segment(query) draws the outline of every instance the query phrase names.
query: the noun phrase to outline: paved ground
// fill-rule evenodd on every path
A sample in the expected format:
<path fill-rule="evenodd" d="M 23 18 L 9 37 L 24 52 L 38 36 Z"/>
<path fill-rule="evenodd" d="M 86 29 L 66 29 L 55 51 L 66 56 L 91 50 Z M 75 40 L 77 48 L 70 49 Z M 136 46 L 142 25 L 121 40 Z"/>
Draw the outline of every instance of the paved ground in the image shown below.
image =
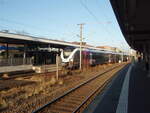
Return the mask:
<path fill-rule="evenodd" d="M 150 113 L 150 77 L 148 77 L 148 72 L 145 70 L 144 63 L 138 63 L 134 66 L 133 67 L 131 73 L 129 89 L 128 106 L 128 113 Z"/>
<path fill-rule="evenodd" d="M 106 88 L 103 93 L 99 94 L 91 104 L 85 109 L 84 113 L 126 113 L 150 113 L 150 75 L 145 69 L 144 63 L 142 62 L 133 64 L 132 66 L 130 65 L 127 66 L 119 72 L 117 74 L 112 81 Z M 127 72 L 129 75 L 129 84 L 127 81 L 127 84 L 125 83 L 127 76 Z M 129 67 L 130 66 L 132 67 L 130 72 L 127 71 L 129 71 Z M 125 99 L 126 96 L 126 100 L 121 99 L 122 98 L 124 98 Z M 122 104 L 121 106 L 120 108 L 120 104 Z M 125 109 L 126 107 L 126 111 Z"/>
<path fill-rule="evenodd" d="M 16 66 L 1 66 L 0 69 L 0 73 L 12 72 L 17 71 L 21 71 L 25 70 L 23 71 L 28 70 L 32 70 L 32 65 L 20 65 Z"/>
<path fill-rule="evenodd" d="M 84 113 L 115 113 L 116 111 L 116 109 L 117 107 L 120 94 L 122 85 L 125 77 L 124 75 L 125 75 L 128 69 L 129 65 L 127 65 L 127 66 L 117 73 L 115 77 L 113 78 L 112 82 L 108 84 L 108 85 L 103 93 L 98 95 L 91 104 L 92 105 L 89 105 L 87 109 L 85 109 Z"/>

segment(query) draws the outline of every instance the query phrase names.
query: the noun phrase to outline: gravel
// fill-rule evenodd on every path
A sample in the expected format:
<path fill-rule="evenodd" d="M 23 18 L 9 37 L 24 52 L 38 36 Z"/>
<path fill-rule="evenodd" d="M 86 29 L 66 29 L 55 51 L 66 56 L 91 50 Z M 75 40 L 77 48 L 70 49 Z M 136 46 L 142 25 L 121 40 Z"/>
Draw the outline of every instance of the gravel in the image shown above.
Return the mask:
<path fill-rule="evenodd" d="M 39 76 L 37 75 L 29 77 L 22 77 L 6 80 L 0 80 L 0 96 L 8 105 L 7 109 L 2 110 L 1 112 L 4 113 L 30 113 L 34 110 L 43 105 L 47 103 L 58 96 L 70 89 L 81 83 L 86 80 L 95 75 L 104 72 L 104 71 L 121 64 L 114 64 L 112 65 L 105 65 L 89 68 L 91 69 L 84 70 L 84 72 L 80 73 L 78 72 L 80 71 L 74 71 L 71 75 L 61 76 L 60 75 L 61 84 L 58 84 L 60 83 L 56 81 L 54 73 L 52 74 L 41 75 L 41 73 Z M 125 65 L 125 64 L 126 63 L 122 64 Z"/>

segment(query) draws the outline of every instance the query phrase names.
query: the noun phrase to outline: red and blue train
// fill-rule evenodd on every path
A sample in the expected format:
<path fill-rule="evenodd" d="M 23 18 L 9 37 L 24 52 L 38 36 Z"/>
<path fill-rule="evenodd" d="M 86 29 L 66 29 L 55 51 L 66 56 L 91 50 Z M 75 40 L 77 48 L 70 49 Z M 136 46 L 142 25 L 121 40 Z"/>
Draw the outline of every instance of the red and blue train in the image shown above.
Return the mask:
<path fill-rule="evenodd" d="M 125 54 L 117 52 L 108 51 L 104 50 L 96 49 L 83 48 L 82 51 L 82 63 L 83 67 L 86 66 L 93 66 L 101 64 L 116 63 L 124 61 L 128 61 L 129 59 L 129 55 L 127 54 Z M 80 60 L 80 48 L 74 48 L 68 47 L 64 49 L 61 53 L 61 57 L 62 63 L 66 68 L 71 69 L 75 68 L 79 68 Z"/>

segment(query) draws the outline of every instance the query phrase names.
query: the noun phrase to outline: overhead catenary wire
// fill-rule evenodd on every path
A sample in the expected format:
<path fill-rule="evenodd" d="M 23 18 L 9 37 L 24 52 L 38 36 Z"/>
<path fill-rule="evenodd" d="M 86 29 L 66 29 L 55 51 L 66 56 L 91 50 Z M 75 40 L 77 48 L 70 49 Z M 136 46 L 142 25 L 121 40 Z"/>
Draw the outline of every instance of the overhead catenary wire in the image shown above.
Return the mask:
<path fill-rule="evenodd" d="M 81 5 L 86 9 L 91 16 L 93 16 L 93 17 L 99 24 L 99 20 L 95 15 L 87 6 L 87 4 L 86 6 L 82 0 L 80 0 Z"/>
<path fill-rule="evenodd" d="M 0 22 L 1 21 L 14 24 L 22 26 L 27 27 L 31 29 L 32 29 L 36 30 L 34 29 L 39 30 L 41 29 L 36 26 L 32 26 L 28 24 L 25 24 L 21 22 L 17 22 L 13 20 L 8 19 L 0 18 Z"/>
<path fill-rule="evenodd" d="M 7 25 L 9 23 L 17 25 L 30 29 L 37 31 L 41 31 L 43 29 L 38 28 L 38 27 L 26 24 L 21 22 L 17 22 L 13 20 L 2 18 L 0 18 L 0 21 L 3 22 L 7 22 Z M 28 34 L 29 36 L 29 34 L 35 36 L 39 36 L 38 35 L 30 33 L 27 32 L 26 30 L 22 29 L 23 30 L 12 29 L 8 28 L 10 29 L 6 28 L 4 29 L 4 27 L 0 27 L 3 28 L 2 30 L 8 30 L 9 32 L 12 31 L 18 33 L 20 32 L 21 34 L 23 32 Z M 5 27 L 6 27 L 6 26 L 5 25 Z"/>
<path fill-rule="evenodd" d="M 124 42 L 121 40 L 118 41 L 121 43 L 121 48 L 123 49 L 128 48 L 128 46 L 124 46 L 129 44 L 125 43 L 125 40 Z M 100 13 L 103 14 L 104 18 L 107 19 L 108 19 L 108 15 L 106 13 L 102 12 Z M 101 0 L 95 0 L 98 2 L 96 4 L 99 6 L 100 4 L 101 6 L 100 1 Z M 110 33 L 115 36 L 113 32 Z M 99 4 L 99 5 L 98 5 L 98 4 Z"/>
<path fill-rule="evenodd" d="M 86 9 L 91 16 L 95 19 L 98 24 L 99 24 L 102 22 L 99 22 L 99 18 L 98 20 L 97 16 L 95 16 L 95 14 L 89 9 L 87 5 L 86 6 L 82 0 L 80 0 L 81 5 Z M 105 27 L 105 32 L 108 32 L 106 34 L 111 34 L 113 37 L 113 35 L 103 24 L 103 23 L 100 25 L 103 25 L 104 29 Z M 114 44 L 114 41 L 111 37 L 110 39 Z M 108 36 L 109 36 L 110 35 L 108 35 Z"/>
<path fill-rule="evenodd" d="M 0 18 L 0 22 L 7 22 L 7 25 L 9 23 L 21 26 L 23 26 L 23 27 L 31 29 L 37 32 L 38 31 L 44 30 L 36 26 L 34 26 L 20 22 L 15 21 L 13 20 L 2 18 Z M 43 36 L 30 33 L 32 32 L 27 33 L 29 32 L 23 29 L 21 31 L 16 29 L 11 29 L 13 28 L 10 29 L 9 27 L 9 29 L 5 26 L 1 26 L 0 24 L 0 26 L 1 30 L 0 28 L 1 31 L 6 30 L 10 31 L 8 32 L 12 31 L 10 32 L 20 33 L 18 32 L 23 33 L 23 32 L 29 35 L 41 37 L 45 37 Z M 60 36 L 62 37 L 60 38 L 65 38 L 64 35 L 67 35 L 69 38 L 71 35 L 72 34 L 70 33 L 75 34 L 72 30 L 71 33 L 70 32 L 66 33 L 67 32 L 63 33 L 63 36 L 64 37 Z M 48 33 L 47 35 L 48 31 L 46 31 L 46 36 L 48 36 Z M 69 30 L 71 30 L 70 28 Z"/>
<path fill-rule="evenodd" d="M 108 17 L 109 16 L 105 15 L 107 14 L 102 11 L 101 14 L 103 14 L 104 17 L 107 21 Z M 106 26 L 107 31 L 112 35 L 115 36 L 114 33 L 108 30 Z M 100 1 L 98 0 L 97 0 L 95 1 L 98 1 L 97 6 Z M 113 39 L 113 41 L 114 41 L 114 40 Z"/>

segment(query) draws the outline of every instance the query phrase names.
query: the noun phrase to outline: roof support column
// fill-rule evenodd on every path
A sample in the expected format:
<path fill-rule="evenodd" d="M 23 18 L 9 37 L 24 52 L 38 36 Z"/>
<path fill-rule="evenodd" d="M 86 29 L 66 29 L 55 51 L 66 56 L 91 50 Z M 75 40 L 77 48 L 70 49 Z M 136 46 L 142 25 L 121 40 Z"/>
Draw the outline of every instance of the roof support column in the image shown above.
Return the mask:
<path fill-rule="evenodd" d="M 8 46 L 9 47 L 8 43 L 6 43 L 6 56 L 7 60 L 9 56 Z"/>
<path fill-rule="evenodd" d="M 146 70 L 149 70 L 149 56 L 147 44 L 146 46 L 145 44 L 143 50 L 144 50 L 143 54 L 144 52 L 144 56 L 145 66 Z"/>
<path fill-rule="evenodd" d="M 27 48 L 26 44 L 24 44 L 24 48 L 23 59 L 23 65 L 26 64 L 26 46 Z"/>

